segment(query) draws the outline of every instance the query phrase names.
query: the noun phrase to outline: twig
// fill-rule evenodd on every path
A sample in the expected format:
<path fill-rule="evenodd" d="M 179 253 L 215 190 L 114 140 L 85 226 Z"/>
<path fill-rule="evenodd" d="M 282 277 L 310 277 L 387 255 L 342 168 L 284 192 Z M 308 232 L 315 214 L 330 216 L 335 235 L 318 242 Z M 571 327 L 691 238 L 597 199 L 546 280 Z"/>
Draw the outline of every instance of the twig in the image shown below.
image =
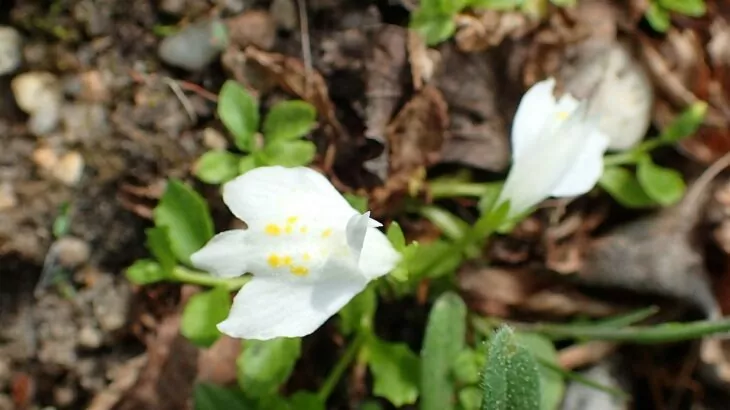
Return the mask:
<path fill-rule="evenodd" d="M 305 67 L 305 95 L 310 97 L 311 85 L 311 74 L 313 70 L 311 48 L 308 23 L 306 0 L 297 0 L 300 25 L 300 31 L 302 47 L 302 56 Z"/>
<path fill-rule="evenodd" d="M 185 95 L 177 81 L 174 80 L 168 77 L 162 77 L 163 82 L 165 82 L 170 88 L 177 97 L 188 115 L 193 124 L 197 122 L 197 116 L 195 110 L 187 96 Z"/>

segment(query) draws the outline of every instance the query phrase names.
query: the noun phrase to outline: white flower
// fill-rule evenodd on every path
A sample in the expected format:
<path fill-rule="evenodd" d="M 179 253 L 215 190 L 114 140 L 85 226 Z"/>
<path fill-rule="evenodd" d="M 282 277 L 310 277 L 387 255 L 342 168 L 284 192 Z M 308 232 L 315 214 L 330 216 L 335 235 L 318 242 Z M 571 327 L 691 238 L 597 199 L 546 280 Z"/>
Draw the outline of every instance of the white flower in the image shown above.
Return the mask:
<path fill-rule="evenodd" d="M 399 261 L 400 255 L 392 246 L 384 234 L 377 229 L 381 224 L 369 218 L 369 213 L 359 214 L 322 175 L 306 167 L 288 168 L 274 166 L 254 169 L 223 186 L 223 199 L 235 216 L 247 223 L 248 229 L 227 231 L 219 234 L 191 257 L 193 264 L 220 277 L 235 277 L 248 272 L 255 276 L 236 295 L 228 318 L 218 325 L 220 331 L 232 337 L 264 340 L 279 337 L 298 337 L 312 333 L 364 288 L 368 282 L 391 271 Z"/>
<path fill-rule="evenodd" d="M 565 93 L 558 101 L 553 95 L 555 80 L 551 78 L 536 84 L 523 96 L 514 119 L 512 133 L 512 155 L 513 163 L 497 203 L 510 200 L 510 218 L 520 215 L 548 197 L 568 197 L 577 196 L 587 192 L 596 184 L 603 171 L 603 155 L 608 145 L 609 141 L 587 114 L 588 106 Z"/>

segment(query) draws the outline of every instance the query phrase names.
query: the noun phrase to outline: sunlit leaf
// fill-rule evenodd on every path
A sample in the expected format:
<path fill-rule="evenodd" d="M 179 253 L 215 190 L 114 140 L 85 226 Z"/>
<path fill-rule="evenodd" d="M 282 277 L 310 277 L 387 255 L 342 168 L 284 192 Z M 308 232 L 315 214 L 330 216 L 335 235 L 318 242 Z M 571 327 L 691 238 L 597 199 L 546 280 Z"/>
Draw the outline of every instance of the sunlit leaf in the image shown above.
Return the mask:
<path fill-rule="evenodd" d="M 181 333 L 189 340 L 198 346 L 205 347 L 209 347 L 220 337 L 220 333 L 216 326 L 227 317 L 230 307 L 230 296 L 228 290 L 223 287 L 219 287 L 193 295 L 185 306 L 182 316 L 181 323 Z"/>

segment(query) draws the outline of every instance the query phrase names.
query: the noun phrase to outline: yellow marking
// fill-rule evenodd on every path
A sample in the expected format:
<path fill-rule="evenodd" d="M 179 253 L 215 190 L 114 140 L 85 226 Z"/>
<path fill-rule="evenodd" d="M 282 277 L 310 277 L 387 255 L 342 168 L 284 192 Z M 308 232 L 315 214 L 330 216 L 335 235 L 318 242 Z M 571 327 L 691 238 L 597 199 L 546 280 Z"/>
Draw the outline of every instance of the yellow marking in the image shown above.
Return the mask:
<path fill-rule="evenodd" d="M 332 235 L 333 232 L 332 229 L 327 229 L 322 232 L 322 237 L 325 238 L 326 238 Z"/>
<path fill-rule="evenodd" d="M 302 259 L 305 261 L 310 261 L 311 259 L 311 255 L 309 253 L 305 252 L 302 256 Z"/>
<path fill-rule="evenodd" d="M 304 276 L 308 274 L 309 273 L 309 269 L 303 266 L 294 266 L 290 267 L 290 272 L 295 275 L 300 276 Z"/>
<path fill-rule="evenodd" d="M 273 236 L 277 236 L 281 234 L 281 229 L 278 225 L 274 224 L 267 224 L 264 230 L 266 234 Z"/>
<path fill-rule="evenodd" d="M 561 111 L 557 113 L 557 115 L 558 119 L 563 120 L 567 119 L 569 117 L 569 113 L 565 111 Z"/>
<path fill-rule="evenodd" d="M 277 255 L 272 253 L 268 256 L 267 261 L 270 266 L 274 268 L 281 266 L 281 260 Z"/>
<path fill-rule="evenodd" d="M 301 227 L 300 228 L 300 232 L 304 234 L 308 232 L 308 228 L 307 226 L 303 226 Z"/>
<path fill-rule="evenodd" d="M 288 255 L 284 255 L 286 256 L 283 256 L 283 260 L 281 264 L 284 266 L 288 266 L 292 265 L 292 257 Z"/>
<path fill-rule="evenodd" d="M 291 216 L 287 218 L 287 224 L 295 224 L 298 219 L 298 217 L 296 216 Z"/>
<path fill-rule="evenodd" d="M 285 227 L 285 233 L 287 234 L 291 234 L 293 231 L 293 226 L 291 224 L 287 224 Z"/>

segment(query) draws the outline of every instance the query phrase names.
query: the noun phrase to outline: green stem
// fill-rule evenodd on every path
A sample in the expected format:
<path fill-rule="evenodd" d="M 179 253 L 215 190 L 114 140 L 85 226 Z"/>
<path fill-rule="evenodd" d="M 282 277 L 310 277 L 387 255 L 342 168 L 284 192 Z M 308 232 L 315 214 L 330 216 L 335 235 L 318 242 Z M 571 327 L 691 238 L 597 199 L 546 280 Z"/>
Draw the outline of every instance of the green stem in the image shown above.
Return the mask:
<path fill-rule="evenodd" d="M 461 182 L 449 180 L 434 180 L 429 183 L 429 190 L 433 199 L 438 199 L 463 196 L 468 197 L 480 197 L 484 195 L 488 188 L 488 184 L 484 183 L 466 182 Z"/>
<path fill-rule="evenodd" d="M 360 350 L 364 343 L 366 338 L 366 332 L 360 331 L 349 345 L 344 353 L 339 359 L 328 375 L 317 394 L 319 398 L 324 403 L 332 393 L 345 372 Z"/>
<path fill-rule="evenodd" d="M 659 147 L 667 144 L 666 142 L 657 138 L 655 138 L 643 142 L 639 145 L 628 151 L 604 156 L 604 167 L 634 164 L 645 154 Z"/>
<path fill-rule="evenodd" d="M 176 266 L 172 271 L 172 279 L 185 283 L 209 287 L 215 287 L 222 286 L 231 291 L 235 291 L 239 289 L 251 279 L 250 276 L 244 276 L 231 279 L 215 277 L 206 273 L 196 271 L 180 266 Z"/>

